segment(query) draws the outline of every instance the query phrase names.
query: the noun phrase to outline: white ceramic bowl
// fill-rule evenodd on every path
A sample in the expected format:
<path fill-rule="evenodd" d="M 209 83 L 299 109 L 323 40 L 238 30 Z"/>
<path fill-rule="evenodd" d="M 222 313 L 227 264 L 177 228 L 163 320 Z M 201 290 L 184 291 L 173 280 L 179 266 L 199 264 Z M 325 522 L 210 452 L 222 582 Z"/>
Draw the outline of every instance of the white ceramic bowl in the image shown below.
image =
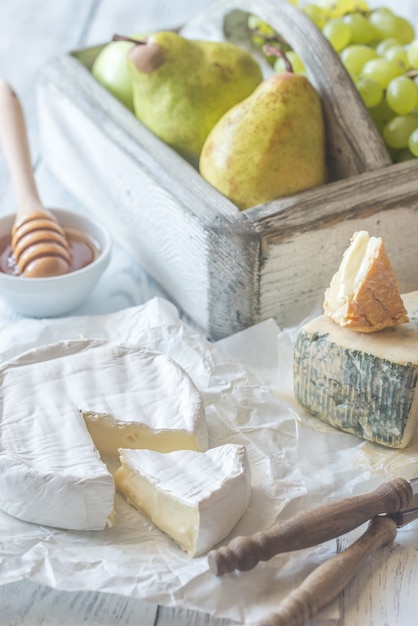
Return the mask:
<path fill-rule="evenodd" d="M 57 218 L 64 228 L 73 228 L 81 231 L 92 238 L 97 245 L 99 253 L 95 260 L 83 268 L 63 275 L 46 278 L 25 278 L 21 276 L 13 276 L 0 271 L 0 297 L 18 312 L 28 317 L 54 317 L 61 316 L 72 311 L 84 301 L 100 278 L 109 263 L 111 254 L 111 238 L 108 232 L 103 226 L 79 213 L 62 209 L 49 209 Z M 10 234 L 15 218 L 14 214 L 0 217 L 0 240 Z"/>

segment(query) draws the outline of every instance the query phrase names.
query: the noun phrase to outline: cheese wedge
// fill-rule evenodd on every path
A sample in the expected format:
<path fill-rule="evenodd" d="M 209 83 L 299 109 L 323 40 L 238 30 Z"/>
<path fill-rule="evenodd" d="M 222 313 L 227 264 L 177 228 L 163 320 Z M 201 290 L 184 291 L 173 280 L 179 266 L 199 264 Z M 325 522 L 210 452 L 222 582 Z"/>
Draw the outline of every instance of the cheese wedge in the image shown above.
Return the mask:
<path fill-rule="evenodd" d="M 382 445 L 394 448 L 403 448 L 408 445 L 417 427 L 418 421 L 418 292 L 412 292 L 403 296 L 411 322 L 375 333 L 366 334 L 339 327 L 327 315 L 320 316 L 302 326 L 297 333 L 294 351 L 294 391 L 297 399 L 310 413 L 337 428 Z"/>
<path fill-rule="evenodd" d="M 134 447 L 144 446 L 164 451 L 186 448 L 205 451 L 208 445 L 206 424 L 201 396 L 191 379 L 181 367 L 165 355 L 135 346 L 123 346 L 104 340 L 72 340 L 50 345 L 29 351 L 0 367 L 0 508 L 21 520 L 67 529 L 84 530 L 98 530 L 112 524 L 115 486 L 113 478 L 99 454 L 117 454 L 115 446 Z"/>
<path fill-rule="evenodd" d="M 397 280 L 391 265 L 381 238 L 372 237 L 365 231 L 359 231 L 353 235 L 350 246 L 345 252 L 340 266 L 336 274 L 332 278 L 330 286 L 326 291 L 323 306 L 325 314 L 341 326 L 353 329 L 359 332 L 372 332 L 408 322 L 407 313 L 400 294 Z"/>
<path fill-rule="evenodd" d="M 121 466 L 115 475 L 116 488 L 137 508 L 159 528 L 173 539 L 191 556 L 197 556 L 206 552 L 228 535 L 247 509 L 250 501 L 251 493 L 250 471 L 245 448 L 241 445 L 225 444 L 202 453 L 191 451 L 178 451 L 165 454 L 147 450 L 120 450 Z"/>

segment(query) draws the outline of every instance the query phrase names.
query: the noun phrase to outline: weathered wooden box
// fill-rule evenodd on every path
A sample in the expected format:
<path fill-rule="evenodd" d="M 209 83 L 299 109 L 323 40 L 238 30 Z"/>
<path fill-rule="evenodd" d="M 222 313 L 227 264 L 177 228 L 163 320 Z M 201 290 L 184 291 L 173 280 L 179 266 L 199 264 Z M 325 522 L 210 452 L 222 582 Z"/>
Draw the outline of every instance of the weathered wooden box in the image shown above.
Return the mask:
<path fill-rule="evenodd" d="M 227 39 L 251 48 L 246 17 L 252 12 L 272 25 L 301 56 L 322 99 L 327 130 L 330 182 L 324 186 L 241 212 L 202 179 L 197 171 L 147 130 L 141 123 L 95 81 L 89 70 L 100 46 L 51 59 L 41 72 L 38 85 L 40 123 L 46 162 L 55 175 L 113 234 L 134 255 L 177 305 L 212 339 L 223 337 L 273 316 L 281 326 L 297 323 L 321 304 L 322 296 L 354 231 L 362 229 L 383 237 L 402 290 L 418 288 L 418 160 L 393 165 L 350 79 L 332 49 L 309 19 L 284 0 L 225 0 L 183 28 L 184 35 L 196 38 Z"/>

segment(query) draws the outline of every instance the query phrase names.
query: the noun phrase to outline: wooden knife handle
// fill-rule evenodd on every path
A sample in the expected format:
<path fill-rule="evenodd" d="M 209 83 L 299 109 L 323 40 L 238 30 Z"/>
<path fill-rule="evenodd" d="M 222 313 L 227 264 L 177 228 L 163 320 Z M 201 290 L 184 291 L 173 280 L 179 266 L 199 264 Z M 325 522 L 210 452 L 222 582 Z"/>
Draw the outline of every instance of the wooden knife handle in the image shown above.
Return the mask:
<path fill-rule="evenodd" d="M 402 478 L 397 478 L 379 486 L 374 492 L 350 497 L 328 504 L 319 506 L 309 511 L 301 511 L 291 518 L 275 525 L 271 530 L 259 532 L 250 537 L 241 536 L 235 538 L 227 545 L 211 551 L 207 557 L 211 571 L 218 576 L 236 569 L 243 571 L 249 570 L 256 566 L 258 562 L 268 560 L 277 554 L 307 548 L 349 532 L 372 518 L 383 513 L 394 513 L 407 507 L 414 495 L 410 482 Z"/>
<path fill-rule="evenodd" d="M 342 591 L 371 554 L 379 548 L 392 542 L 396 536 L 397 528 L 396 523 L 391 517 L 381 516 L 373 519 L 370 523 L 365 533 L 355 542 L 345 550 L 330 559 L 313 571 L 298 588 L 291 592 L 283 601 L 276 612 L 260 622 L 259 626 L 301 626 L 315 615 L 319 610 L 330 602 Z"/>

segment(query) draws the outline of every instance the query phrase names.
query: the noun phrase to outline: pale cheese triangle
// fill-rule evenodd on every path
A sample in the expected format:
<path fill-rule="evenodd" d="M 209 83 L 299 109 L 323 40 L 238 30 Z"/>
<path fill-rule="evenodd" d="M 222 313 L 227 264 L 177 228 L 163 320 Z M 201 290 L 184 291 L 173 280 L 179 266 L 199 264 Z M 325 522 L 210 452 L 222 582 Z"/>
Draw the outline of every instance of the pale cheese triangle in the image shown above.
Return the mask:
<path fill-rule="evenodd" d="M 350 245 L 345 252 L 339 269 L 332 278 L 330 286 L 325 292 L 323 307 L 324 313 L 340 326 L 349 328 L 359 332 L 373 332 L 408 322 L 407 312 L 400 294 L 398 282 L 386 252 L 384 244 L 381 238 L 371 237 L 367 231 L 359 231 L 353 235 Z"/>
<path fill-rule="evenodd" d="M 201 395 L 188 374 L 175 362 L 163 354 L 139 347 L 121 345 L 104 340 L 70 340 L 32 350 L 0 366 L 0 508 L 16 518 L 34 523 L 75 530 L 97 530 L 111 524 L 114 504 L 114 481 L 99 453 L 115 453 L 115 446 L 134 447 L 150 447 L 163 451 L 185 448 L 207 450 L 207 431 Z M 86 426 L 84 411 L 89 418 Z"/>
<path fill-rule="evenodd" d="M 177 542 L 183 550 L 193 557 L 203 554 L 228 535 L 247 509 L 250 501 L 251 493 L 250 469 L 245 447 L 237 444 L 225 444 L 202 453 L 188 450 L 163 454 L 149 450 L 120 450 L 121 466 L 115 475 L 116 488 L 137 508 L 159 528 Z"/>

